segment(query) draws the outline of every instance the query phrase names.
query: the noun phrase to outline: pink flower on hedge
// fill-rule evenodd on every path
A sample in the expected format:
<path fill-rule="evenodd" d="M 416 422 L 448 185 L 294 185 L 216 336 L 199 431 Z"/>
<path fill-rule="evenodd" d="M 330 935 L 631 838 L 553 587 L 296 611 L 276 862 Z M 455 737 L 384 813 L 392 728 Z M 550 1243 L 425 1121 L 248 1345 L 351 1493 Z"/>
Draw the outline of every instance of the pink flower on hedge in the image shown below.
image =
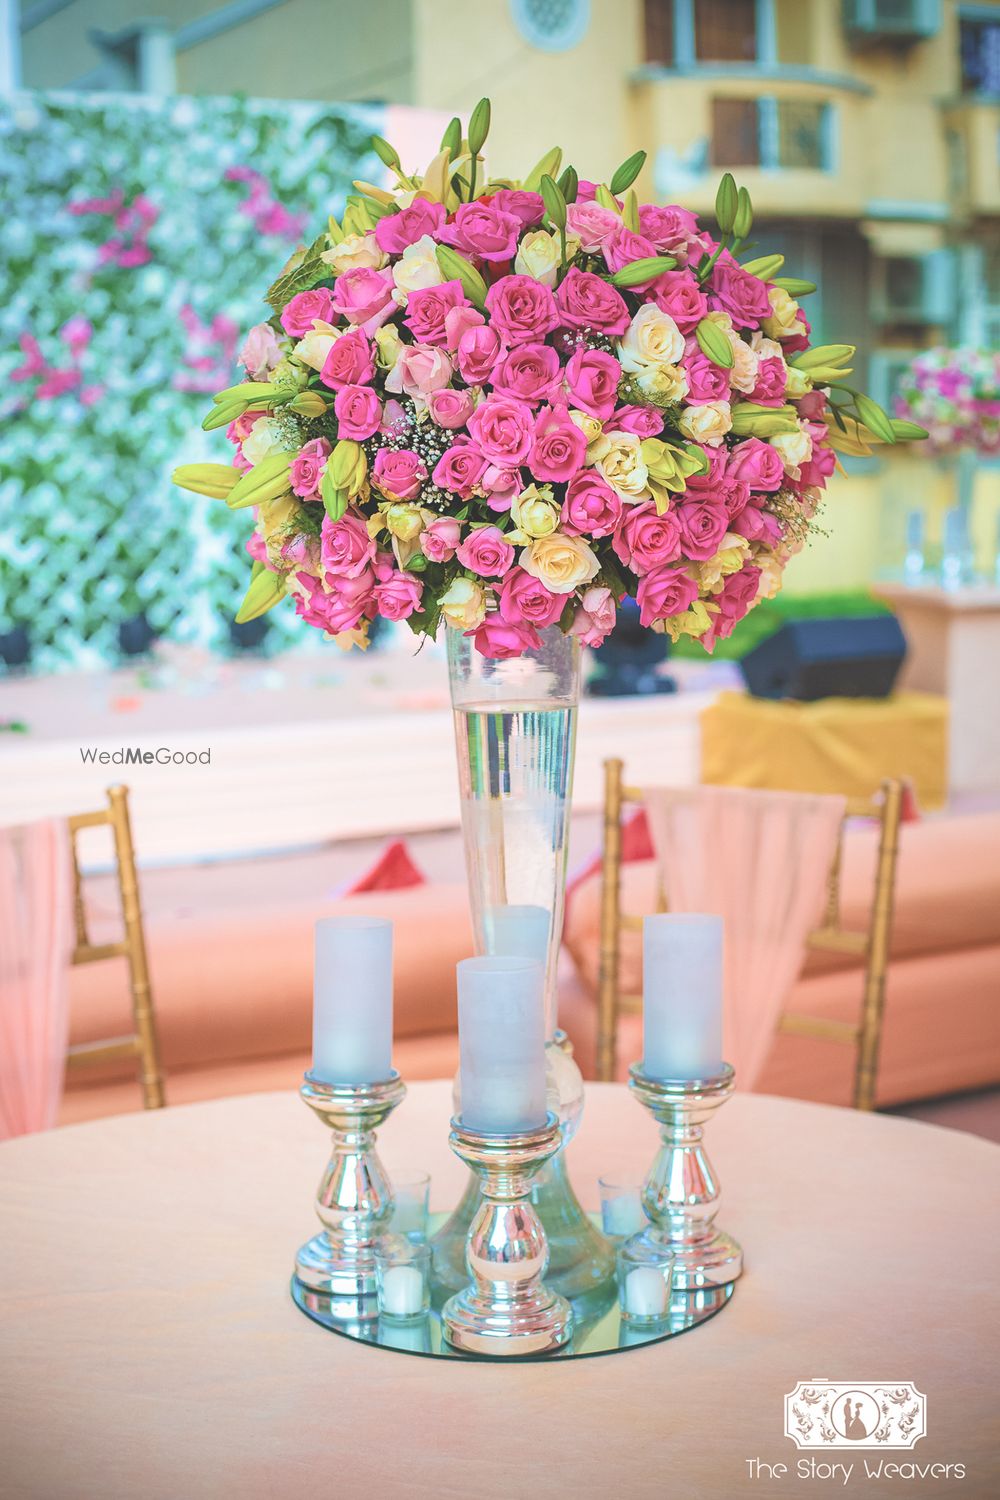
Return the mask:
<path fill-rule="evenodd" d="M 684 358 L 682 365 L 688 380 L 688 401 L 692 404 L 730 400 L 730 384 L 728 372 L 710 360 L 696 347 L 697 352 Z"/>
<path fill-rule="evenodd" d="M 779 453 L 767 443 L 757 438 L 749 438 L 735 446 L 729 453 L 727 471 L 732 478 L 747 484 L 751 490 L 774 492 L 781 488 L 784 478 L 784 467 Z"/>
<path fill-rule="evenodd" d="M 321 529 L 321 562 L 325 572 L 351 578 L 359 576 L 374 559 L 376 551 L 375 543 L 368 533 L 364 518 L 356 512 L 349 511 L 335 523 L 328 516 L 324 516 Z"/>
<path fill-rule="evenodd" d="M 518 345 L 501 359 L 493 370 L 492 379 L 495 389 L 515 397 L 532 406 L 551 399 L 560 384 L 562 371 L 558 355 L 555 349 L 545 344 L 532 342 Z"/>
<path fill-rule="evenodd" d="M 487 262 L 506 261 L 514 257 L 522 224 L 515 214 L 506 212 L 492 202 L 475 201 L 458 205 L 452 220 L 439 231 L 438 238 L 455 247 L 466 256 L 473 256 Z"/>
<path fill-rule="evenodd" d="M 404 347 L 394 367 L 385 380 L 387 390 L 404 393 L 416 399 L 426 401 L 432 391 L 447 387 L 453 374 L 453 363 L 442 349 L 432 345 L 412 344 Z"/>
<path fill-rule="evenodd" d="M 570 419 L 565 407 L 544 407 L 539 413 L 534 425 L 534 440 L 529 457 L 530 468 L 536 479 L 562 483 L 569 481 L 582 466 L 586 455 L 587 443 L 585 434 Z"/>
<path fill-rule="evenodd" d="M 473 326 L 463 332 L 458 340 L 456 360 L 462 377 L 469 385 L 481 385 L 491 381 L 494 368 L 505 351 L 499 332 L 491 326 Z"/>
<path fill-rule="evenodd" d="M 334 408 L 338 423 L 338 438 L 362 442 L 379 430 L 382 419 L 381 403 L 376 392 L 371 386 L 359 385 L 351 385 L 340 388 L 335 399 Z"/>
<path fill-rule="evenodd" d="M 540 193 L 519 189 L 501 188 L 492 194 L 492 204 L 506 213 L 512 214 L 518 219 L 522 229 L 529 229 L 540 223 L 544 213 L 544 203 Z"/>
<path fill-rule="evenodd" d="M 557 291 L 558 320 L 568 327 L 588 329 L 609 335 L 623 335 L 631 322 L 627 304 L 617 290 L 597 275 L 571 267 Z"/>
<path fill-rule="evenodd" d="M 659 515 L 651 502 L 636 506 L 629 506 L 620 530 L 614 540 L 614 550 L 619 559 L 638 576 L 676 561 L 682 553 L 682 536 L 676 512 L 671 510 Z"/>
<path fill-rule="evenodd" d="M 582 249 L 589 252 L 602 251 L 606 243 L 621 228 L 621 220 L 617 215 L 593 202 L 578 201 L 569 205 L 567 211 L 567 232 L 579 240 Z"/>
<path fill-rule="evenodd" d="M 305 443 L 290 466 L 289 481 L 293 492 L 301 498 L 311 500 L 319 499 L 319 487 L 327 459 L 331 451 L 331 444 L 324 438 L 320 437 Z"/>
<path fill-rule="evenodd" d="M 484 577 L 502 577 L 511 568 L 514 558 L 514 548 L 505 539 L 498 527 L 488 525 L 473 529 L 455 551 L 458 561 L 470 571 Z"/>
<path fill-rule="evenodd" d="M 410 330 L 416 341 L 428 344 L 445 345 L 449 343 L 446 324 L 448 313 L 468 303 L 459 280 L 451 280 L 435 286 L 413 290 L 408 294 L 404 323 Z"/>
<path fill-rule="evenodd" d="M 640 609 L 640 623 L 648 628 L 655 622 L 686 611 L 692 606 L 698 596 L 698 587 L 694 580 L 682 567 L 668 566 L 650 572 L 640 579 L 636 593 L 636 599 Z"/>
<path fill-rule="evenodd" d="M 710 276 L 710 305 L 729 314 L 735 328 L 757 328 L 771 312 L 766 283 L 744 270 L 733 260 L 724 255 L 716 264 Z"/>
<path fill-rule="evenodd" d="M 516 467 L 527 460 L 534 440 L 534 423 L 531 408 L 516 398 L 499 394 L 492 394 L 476 408 L 469 420 L 468 427 L 487 460 L 505 467 Z"/>
<path fill-rule="evenodd" d="M 581 349 L 571 356 L 567 364 L 565 374 L 570 404 L 602 422 L 611 416 L 615 408 L 618 384 L 622 374 L 621 365 L 615 357 L 601 350 Z"/>
<path fill-rule="evenodd" d="M 568 633 L 579 637 L 583 646 L 598 647 L 615 626 L 616 608 L 614 596 L 608 588 L 596 585 L 585 589 Z"/>
<path fill-rule="evenodd" d="M 337 316 L 333 303 L 333 293 L 327 288 L 318 288 L 300 293 L 291 299 L 282 311 L 280 321 L 286 333 L 295 338 L 301 338 L 312 331 L 314 321 L 333 322 Z"/>
<path fill-rule="evenodd" d="M 480 479 L 486 464 L 485 458 L 479 447 L 467 439 L 445 450 L 434 467 L 432 478 L 435 486 L 446 492 L 457 494 L 466 500 L 470 498 Z"/>
<path fill-rule="evenodd" d="M 499 596 L 499 615 L 506 623 L 517 625 L 526 622 L 538 628 L 544 628 L 557 622 L 566 604 L 565 596 L 551 593 L 540 581 L 519 567 L 514 567 L 505 577 Z"/>
<path fill-rule="evenodd" d="M 541 643 L 536 630 L 529 623 L 515 624 L 507 622 L 498 615 L 489 615 L 474 633 L 475 648 L 484 656 L 493 659 L 505 659 L 519 656 L 529 649 L 538 649 Z"/>
<path fill-rule="evenodd" d="M 426 235 L 438 238 L 445 221 L 446 211 L 443 205 L 417 196 L 409 206 L 380 219 L 375 226 L 376 241 L 386 255 L 399 255 L 408 247 Z"/>
<path fill-rule="evenodd" d="M 594 469 L 581 469 L 568 483 L 562 511 L 562 527 L 569 532 L 594 537 L 608 536 L 613 533 L 621 521 L 623 508 L 621 498 Z"/>
<path fill-rule="evenodd" d="M 457 429 L 463 427 L 474 409 L 474 402 L 470 393 L 466 390 L 444 387 L 430 392 L 428 399 L 428 409 L 433 420 L 438 426 L 447 430 Z"/>
<path fill-rule="evenodd" d="M 781 406 L 784 402 L 787 383 L 787 368 L 783 359 L 773 356 L 760 360 L 758 364 L 756 384 L 747 399 L 759 405 Z"/>
<path fill-rule="evenodd" d="M 697 325 L 708 313 L 708 299 L 696 278 L 687 271 L 677 270 L 662 273 L 653 284 L 653 297 L 658 306 L 673 318 L 681 332 L 687 335 L 693 332 Z"/>
<path fill-rule="evenodd" d="M 391 621 L 403 621 L 420 608 L 423 585 L 413 574 L 387 566 L 380 566 L 375 571 L 380 580 L 375 586 L 374 595 L 378 612 L 382 617 Z"/>
<path fill-rule="evenodd" d="M 659 435 L 665 426 L 663 416 L 655 408 L 633 405 L 623 405 L 614 412 L 613 430 L 633 433 L 643 439 Z"/>
<path fill-rule="evenodd" d="M 390 274 L 365 267 L 356 267 L 345 272 L 335 279 L 331 305 L 333 310 L 354 325 L 369 325 L 365 331 L 371 332 L 395 310 L 395 304 L 392 300 L 393 282 Z"/>
<path fill-rule="evenodd" d="M 412 450 L 392 450 L 382 447 L 375 456 L 374 477 L 378 486 L 387 497 L 402 501 L 414 500 L 418 495 L 427 476 L 427 470 L 420 456 Z"/>
<path fill-rule="evenodd" d="M 328 353 L 320 375 L 321 382 L 331 389 L 339 389 L 345 386 L 370 383 L 374 377 L 374 362 L 371 345 L 367 337 L 357 328 L 338 337 Z"/>
<path fill-rule="evenodd" d="M 462 525 L 455 518 L 443 516 L 431 521 L 420 535 L 420 547 L 423 554 L 430 562 L 441 563 L 451 560 L 459 543 Z"/>
<path fill-rule="evenodd" d="M 492 285 L 487 292 L 486 303 L 493 328 L 510 344 L 544 340 L 546 334 L 558 326 L 560 319 L 556 301 L 550 288 L 528 276 L 522 275 L 508 275 Z"/>

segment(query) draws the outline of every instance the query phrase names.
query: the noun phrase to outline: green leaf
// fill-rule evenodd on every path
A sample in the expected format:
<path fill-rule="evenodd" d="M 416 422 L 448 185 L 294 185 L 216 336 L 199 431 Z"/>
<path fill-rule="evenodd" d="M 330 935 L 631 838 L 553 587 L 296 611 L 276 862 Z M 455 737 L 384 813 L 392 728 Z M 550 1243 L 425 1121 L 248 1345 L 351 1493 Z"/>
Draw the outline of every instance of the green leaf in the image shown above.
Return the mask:
<path fill-rule="evenodd" d="M 613 195 L 619 195 L 631 186 L 641 171 L 645 163 L 647 154 L 644 150 L 638 150 L 625 160 L 616 170 L 611 179 L 610 190 Z"/>
<path fill-rule="evenodd" d="M 738 205 L 738 193 L 735 181 L 731 173 L 727 172 L 723 176 L 717 191 L 715 210 L 717 223 L 723 235 L 727 235 L 732 232 Z"/>
<path fill-rule="evenodd" d="M 748 190 L 742 186 L 738 189 L 736 211 L 732 226 L 734 235 L 741 241 L 745 240 L 749 234 L 753 223 L 753 213 L 751 200 Z"/>
<path fill-rule="evenodd" d="M 702 351 L 710 361 L 720 368 L 729 369 L 734 366 L 735 358 L 733 349 L 727 336 L 720 327 L 706 317 L 700 321 L 695 330 L 696 339 Z"/>
<path fill-rule="evenodd" d="M 817 288 L 815 283 L 797 278 L 772 278 L 772 284 L 786 291 L 791 297 L 796 298 L 815 292 Z"/>
<path fill-rule="evenodd" d="M 613 274 L 610 279 L 614 286 L 626 289 L 635 287 L 660 275 L 676 266 L 676 260 L 670 256 L 643 257 L 629 264 Z"/>
<path fill-rule="evenodd" d="M 748 261 L 742 263 L 742 269 L 752 275 L 764 281 L 770 281 L 776 272 L 780 270 L 784 263 L 785 256 L 777 254 L 771 254 Z"/>
<path fill-rule="evenodd" d="M 565 229 L 567 218 L 567 205 L 560 189 L 552 177 L 546 174 L 541 177 L 540 190 L 545 205 L 546 215 L 553 226 L 561 230 Z"/>
<path fill-rule="evenodd" d="M 285 596 L 286 590 L 285 576 L 268 570 L 262 570 L 253 577 L 235 618 L 235 623 L 244 623 L 259 617 L 269 611 Z"/>
<path fill-rule="evenodd" d="M 929 434 L 927 430 L 915 423 L 906 420 L 893 418 L 891 424 L 897 441 L 919 441 L 927 438 Z"/>
<path fill-rule="evenodd" d="M 487 287 L 482 276 L 472 264 L 450 246 L 438 245 L 436 249 L 436 257 L 440 268 L 447 280 L 459 280 L 464 292 L 479 310 L 485 310 Z"/>
<path fill-rule="evenodd" d="M 891 419 L 881 406 L 868 396 L 859 392 L 855 398 L 855 405 L 861 421 L 870 431 L 887 444 L 894 444 L 898 441 Z"/>
<path fill-rule="evenodd" d="M 489 98 L 483 98 L 476 105 L 470 117 L 467 136 L 470 152 L 476 156 L 482 149 L 488 135 L 491 121 L 491 107 Z"/>
<path fill-rule="evenodd" d="M 280 314 L 293 297 L 303 291 L 310 290 L 321 281 L 327 279 L 330 273 L 329 266 L 318 256 L 307 255 L 301 263 L 289 272 L 279 277 L 268 289 L 265 299 L 275 312 Z"/>

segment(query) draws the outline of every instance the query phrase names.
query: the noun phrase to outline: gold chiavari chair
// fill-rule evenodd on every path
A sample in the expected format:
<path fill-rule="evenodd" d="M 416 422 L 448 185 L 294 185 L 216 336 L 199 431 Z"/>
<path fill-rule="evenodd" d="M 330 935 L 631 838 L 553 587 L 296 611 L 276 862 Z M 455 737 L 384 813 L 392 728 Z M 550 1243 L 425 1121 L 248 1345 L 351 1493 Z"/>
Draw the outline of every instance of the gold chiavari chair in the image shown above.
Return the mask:
<path fill-rule="evenodd" d="M 849 799 L 844 820 L 861 817 L 878 820 L 879 838 L 873 896 L 868 923 L 864 930 L 843 928 L 840 917 L 844 823 L 841 829 L 828 880 L 826 904 L 820 926 L 809 935 L 809 948 L 859 956 L 864 964 L 861 1008 L 857 1023 L 788 1013 L 781 1017 L 778 1031 L 851 1045 L 856 1051 L 852 1105 L 860 1110 L 874 1109 L 879 1048 L 883 1020 L 904 783 L 887 779 L 876 799 Z M 641 1010 L 642 996 L 619 994 L 620 931 L 641 930 L 643 917 L 621 911 L 622 815 L 627 804 L 643 804 L 643 790 L 625 784 L 621 759 L 605 761 L 604 843 L 603 847 L 598 1004 L 597 1077 L 603 1081 L 614 1078 L 618 1021 L 622 1012 Z M 655 911 L 667 910 L 662 887 L 658 880 Z"/>
<path fill-rule="evenodd" d="M 127 1035 L 75 1045 L 68 1049 L 67 1062 L 72 1068 L 127 1057 L 138 1059 L 138 1071 L 145 1109 L 161 1108 L 166 1104 L 163 1076 L 160 1063 L 128 804 L 128 789 L 121 784 L 108 788 L 109 807 L 100 811 L 73 815 L 68 819 L 72 856 L 74 888 L 75 942 L 71 963 L 84 964 L 123 956 L 128 962 L 134 1030 Z M 109 825 L 112 831 L 125 937 L 119 941 L 93 945 L 89 937 L 76 838 L 82 829 Z"/>

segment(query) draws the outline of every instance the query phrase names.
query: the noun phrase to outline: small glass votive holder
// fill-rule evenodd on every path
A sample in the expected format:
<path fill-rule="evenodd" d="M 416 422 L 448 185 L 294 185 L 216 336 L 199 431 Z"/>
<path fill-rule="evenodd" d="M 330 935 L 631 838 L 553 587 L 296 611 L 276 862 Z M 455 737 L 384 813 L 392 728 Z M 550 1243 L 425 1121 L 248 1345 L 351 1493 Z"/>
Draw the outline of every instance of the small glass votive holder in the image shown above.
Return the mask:
<path fill-rule="evenodd" d="M 379 1239 L 375 1250 L 377 1299 L 380 1317 L 396 1321 L 409 1321 L 422 1318 L 430 1309 L 430 1286 L 431 1252 L 427 1243 L 414 1243 L 404 1235 L 392 1234 Z"/>
<path fill-rule="evenodd" d="M 391 1173 L 393 1205 L 388 1225 L 389 1234 L 402 1235 L 414 1242 L 424 1242 L 427 1237 L 429 1221 L 429 1206 L 430 1176 L 426 1172 L 411 1170 Z"/>
<path fill-rule="evenodd" d="M 645 1228 L 648 1221 L 642 1206 L 643 1181 L 636 1179 L 630 1179 L 618 1177 L 601 1177 L 599 1181 L 602 1228 L 604 1234 L 611 1239 L 624 1239 Z"/>
<path fill-rule="evenodd" d="M 619 1246 L 617 1253 L 617 1272 L 619 1303 L 622 1319 L 631 1325 L 649 1325 L 663 1322 L 669 1318 L 674 1257 L 670 1252 L 634 1239 Z"/>

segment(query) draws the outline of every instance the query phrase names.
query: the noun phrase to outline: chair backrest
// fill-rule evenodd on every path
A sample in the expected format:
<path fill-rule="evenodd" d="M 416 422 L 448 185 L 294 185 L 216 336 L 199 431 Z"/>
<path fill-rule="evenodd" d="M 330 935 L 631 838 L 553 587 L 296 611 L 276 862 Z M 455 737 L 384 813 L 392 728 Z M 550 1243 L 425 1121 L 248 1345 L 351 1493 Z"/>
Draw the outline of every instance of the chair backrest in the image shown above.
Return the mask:
<path fill-rule="evenodd" d="M 72 856 L 74 891 L 75 943 L 71 961 L 75 965 L 122 957 L 128 962 L 134 1031 L 114 1038 L 75 1045 L 68 1049 L 67 1064 L 76 1067 L 127 1057 L 136 1058 L 145 1109 L 164 1107 L 166 1100 L 160 1062 L 128 805 L 128 789 L 118 784 L 108 789 L 109 807 L 100 811 L 74 815 L 68 818 Z M 82 879 L 76 839 L 81 830 L 108 825 L 112 831 L 125 937 L 120 940 L 96 945 L 89 940 Z"/>
<path fill-rule="evenodd" d="M 781 1031 L 849 1044 L 857 1048 L 852 1102 L 856 1108 L 870 1110 L 874 1104 L 892 921 L 896 866 L 904 788 L 899 780 L 886 780 L 876 798 L 870 800 L 849 800 L 828 879 L 826 904 L 820 926 L 809 935 L 809 947 L 857 955 L 864 961 L 862 996 L 858 1022 L 785 1014 L 778 1025 Z M 622 760 L 605 761 L 604 839 L 602 865 L 601 928 L 598 1003 L 597 1077 L 609 1081 L 615 1073 L 618 1018 L 625 1009 L 641 1008 L 641 996 L 619 993 L 620 931 L 642 928 L 643 915 L 624 913 L 621 908 L 622 816 L 629 804 L 643 804 L 643 789 L 625 784 Z M 844 826 L 849 818 L 876 819 L 880 830 L 873 896 L 867 926 L 863 929 L 844 929 L 840 919 L 841 876 Z M 667 910 L 662 884 L 658 878 L 655 910 Z"/>

